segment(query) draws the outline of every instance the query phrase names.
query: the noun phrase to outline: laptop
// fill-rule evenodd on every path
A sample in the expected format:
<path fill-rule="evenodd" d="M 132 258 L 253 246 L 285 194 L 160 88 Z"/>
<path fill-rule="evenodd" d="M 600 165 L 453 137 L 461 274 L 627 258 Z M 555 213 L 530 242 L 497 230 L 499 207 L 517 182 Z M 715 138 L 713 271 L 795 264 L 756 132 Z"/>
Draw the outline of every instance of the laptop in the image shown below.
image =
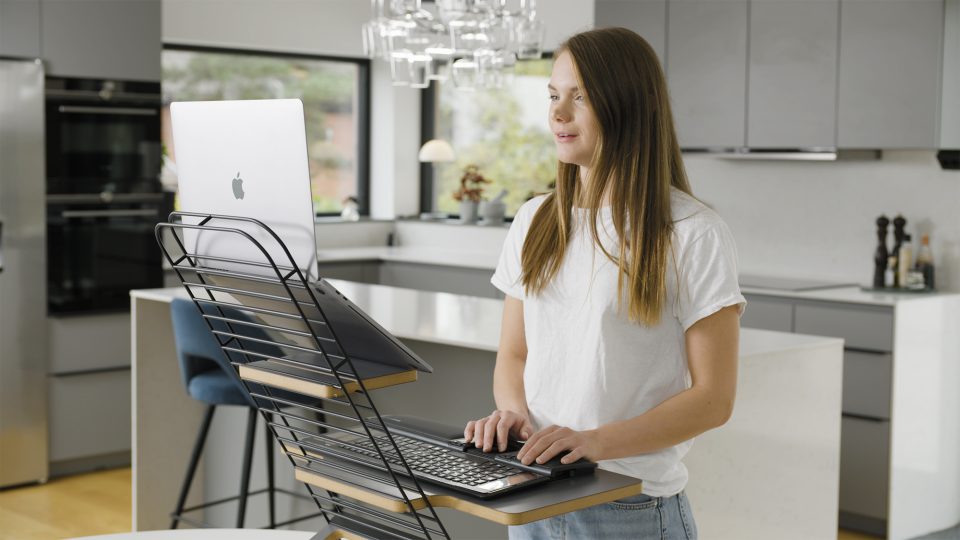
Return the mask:
<path fill-rule="evenodd" d="M 324 280 L 318 279 L 315 231 L 302 102 L 298 99 L 174 102 L 170 107 L 178 175 L 180 207 L 185 212 L 252 218 L 267 224 L 281 239 L 290 253 L 289 258 L 278 242 L 253 223 L 213 219 L 208 224 L 243 230 L 260 244 L 277 265 L 292 260 L 319 294 L 315 295 L 344 349 L 359 371 L 368 366 L 378 378 L 393 372 L 413 370 L 432 373 L 432 367 Z M 184 243 L 188 251 L 201 256 L 201 264 L 215 269 L 257 272 L 257 267 L 232 263 L 226 259 L 266 262 L 262 252 L 248 239 L 236 234 L 184 228 Z M 271 267 L 264 267 L 259 270 L 265 276 L 276 275 Z M 217 284 L 229 284 L 229 278 L 212 278 Z M 243 304 L 255 306 L 253 298 L 243 297 Z M 196 224 L 200 219 L 185 218 L 186 222 Z"/>
<path fill-rule="evenodd" d="M 432 373 L 434 369 L 317 274 L 315 232 L 302 103 L 295 99 L 206 102 L 178 102 L 170 105 L 182 212 L 254 218 L 272 227 L 290 252 L 290 257 L 260 227 L 231 220 L 213 220 L 208 224 L 241 229 L 260 243 L 274 261 L 293 261 L 317 291 L 316 299 L 361 378 L 412 370 Z M 583 460 L 567 465 L 559 464 L 559 457 L 547 464 L 524 465 L 514 458 L 520 447 L 516 443 L 504 453 L 484 453 L 462 439 L 462 429 L 411 417 L 389 416 L 383 418 L 411 467 L 414 477 L 481 498 L 490 498 L 557 478 L 595 470 L 596 464 Z M 253 243 L 239 235 L 212 231 L 200 231 L 183 228 L 186 250 L 200 257 L 201 264 L 220 270 L 238 270 L 230 260 L 263 260 L 263 254 Z M 373 468 L 382 463 L 369 437 L 349 433 L 317 434 L 303 442 L 313 452 Z M 306 371 L 276 362 L 268 371 L 282 374 L 286 380 L 312 378 Z M 376 442 L 388 459 L 400 463 L 383 435 Z M 252 374 L 270 360 L 245 364 Z M 244 297 L 241 303 L 255 306 L 255 299 Z M 262 275 L 276 275 L 271 267 L 265 267 Z M 248 274 L 250 265 L 239 265 Z M 229 283 L 229 278 L 221 278 L 218 283 Z"/>

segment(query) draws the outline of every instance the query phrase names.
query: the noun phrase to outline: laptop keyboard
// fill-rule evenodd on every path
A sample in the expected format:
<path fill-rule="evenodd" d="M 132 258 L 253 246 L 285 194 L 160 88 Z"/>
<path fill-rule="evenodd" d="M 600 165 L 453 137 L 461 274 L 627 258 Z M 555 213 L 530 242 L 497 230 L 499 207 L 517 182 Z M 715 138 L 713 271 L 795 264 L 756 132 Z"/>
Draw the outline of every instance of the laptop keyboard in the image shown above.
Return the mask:
<path fill-rule="evenodd" d="M 480 458 L 469 458 L 457 452 L 415 439 L 395 434 L 393 437 L 411 470 L 419 477 L 423 477 L 446 484 L 456 484 L 470 488 L 526 472 L 519 469 L 496 461 Z M 343 450 L 359 454 L 378 461 L 380 459 L 370 439 L 358 439 L 350 442 L 358 449 L 342 445 Z M 403 466 L 385 435 L 375 438 L 385 458 L 392 464 Z"/>

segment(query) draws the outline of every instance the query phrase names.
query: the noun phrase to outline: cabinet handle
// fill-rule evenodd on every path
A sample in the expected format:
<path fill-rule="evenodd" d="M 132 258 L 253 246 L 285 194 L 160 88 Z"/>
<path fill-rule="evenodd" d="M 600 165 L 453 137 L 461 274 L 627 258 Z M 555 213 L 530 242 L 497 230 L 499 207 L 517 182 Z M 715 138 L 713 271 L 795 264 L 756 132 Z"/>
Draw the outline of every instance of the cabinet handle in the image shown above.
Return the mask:
<path fill-rule="evenodd" d="M 133 209 L 131 210 L 72 210 L 62 211 L 61 216 L 66 219 L 75 218 L 106 217 L 142 217 L 155 216 L 159 213 L 157 209 Z"/>
<path fill-rule="evenodd" d="M 0 273 L 2 273 L 3 269 L 3 257 L 2 252 L 3 226 L 3 222 L 4 221 L 0 220 Z"/>
<path fill-rule="evenodd" d="M 59 106 L 58 110 L 62 113 L 87 114 L 122 115 L 156 116 L 158 114 L 156 109 L 144 108 L 116 107 L 73 106 Z"/>
<path fill-rule="evenodd" d="M 877 423 L 889 423 L 890 421 L 886 419 L 863 415 L 851 413 L 843 412 L 842 417 L 852 418 L 855 419 Z"/>

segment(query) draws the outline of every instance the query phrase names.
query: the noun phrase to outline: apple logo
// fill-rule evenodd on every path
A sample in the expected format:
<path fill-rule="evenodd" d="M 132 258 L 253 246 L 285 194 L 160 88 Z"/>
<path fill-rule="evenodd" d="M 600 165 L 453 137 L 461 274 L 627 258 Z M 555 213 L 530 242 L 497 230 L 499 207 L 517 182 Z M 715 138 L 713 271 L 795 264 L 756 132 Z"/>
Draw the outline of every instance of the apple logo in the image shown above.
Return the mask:
<path fill-rule="evenodd" d="M 243 185 L 243 181 L 240 177 L 240 173 L 238 172 L 236 177 L 232 181 L 232 185 L 233 193 L 236 199 L 242 200 L 244 197 Z"/>

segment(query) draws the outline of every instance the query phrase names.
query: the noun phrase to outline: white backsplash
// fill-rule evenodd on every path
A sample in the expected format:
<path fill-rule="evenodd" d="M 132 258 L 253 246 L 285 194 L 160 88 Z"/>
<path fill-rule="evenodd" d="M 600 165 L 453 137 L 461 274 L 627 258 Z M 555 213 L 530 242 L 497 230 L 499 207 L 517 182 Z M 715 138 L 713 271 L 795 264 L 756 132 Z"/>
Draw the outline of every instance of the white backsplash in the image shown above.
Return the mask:
<path fill-rule="evenodd" d="M 873 273 L 873 255 L 876 245 L 876 218 L 882 213 L 892 218 L 899 212 L 908 220 L 906 229 L 918 246 L 921 234 L 929 232 L 936 266 L 937 288 L 943 290 L 960 290 L 960 171 L 941 170 L 933 151 L 886 151 L 880 161 L 797 162 L 775 161 L 732 161 L 704 155 L 684 155 L 695 196 L 716 209 L 731 227 L 737 242 L 742 273 L 763 274 L 870 283 Z M 888 235 L 888 250 L 893 244 L 891 224 Z"/>

